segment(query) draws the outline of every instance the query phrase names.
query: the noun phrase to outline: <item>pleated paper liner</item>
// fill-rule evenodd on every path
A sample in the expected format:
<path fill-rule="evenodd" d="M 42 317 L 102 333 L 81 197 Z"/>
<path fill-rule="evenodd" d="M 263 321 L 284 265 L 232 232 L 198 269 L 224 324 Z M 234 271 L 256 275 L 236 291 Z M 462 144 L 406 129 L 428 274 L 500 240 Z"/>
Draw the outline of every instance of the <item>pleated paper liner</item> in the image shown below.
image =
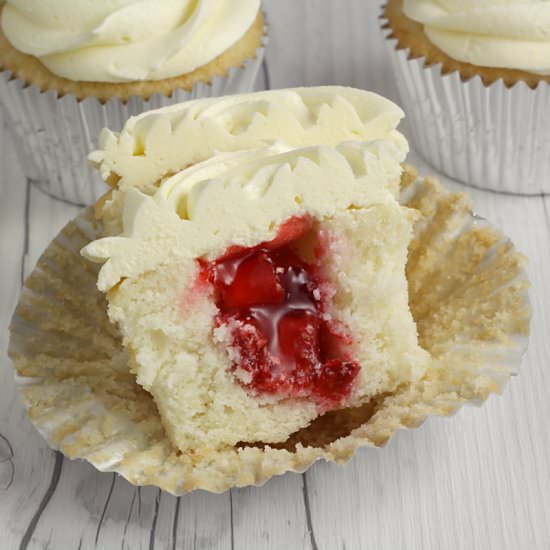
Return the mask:
<path fill-rule="evenodd" d="M 530 317 L 524 259 L 504 236 L 473 214 L 466 196 L 446 193 L 434 179 L 413 182 L 409 172 L 404 179 L 403 202 L 424 214 L 415 229 L 407 271 L 410 287 L 411 308 L 418 325 L 421 344 L 434 355 L 434 365 L 417 385 L 402 385 L 395 393 L 381 395 L 363 407 L 328 413 L 277 446 L 259 444 L 227 449 L 207 456 L 180 453 L 167 438 L 152 397 L 138 386 L 128 368 L 118 333 L 107 319 L 105 298 L 96 288 L 97 267 L 83 259 L 78 252 L 86 243 L 98 236 L 99 228 L 90 207 L 67 225 L 50 245 L 27 280 L 12 321 L 9 353 L 15 363 L 17 384 L 31 420 L 49 444 L 71 458 L 85 459 L 102 471 L 115 471 L 135 485 L 154 485 L 176 495 L 198 488 L 218 493 L 232 487 L 262 484 L 273 476 L 289 471 L 302 472 L 320 458 L 342 463 L 350 459 L 360 446 L 383 446 L 398 429 L 416 427 L 431 415 L 449 415 L 467 403 L 481 404 L 492 392 L 500 392 L 512 374 L 516 373 L 526 349 Z"/>
<path fill-rule="evenodd" d="M 535 88 L 520 80 L 513 85 L 501 78 L 486 84 L 481 75 L 465 74 L 416 54 L 394 37 L 389 21 L 383 15 L 382 24 L 386 38 L 386 43 L 402 106 L 407 116 L 412 146 L 437 170 L 468 185 L 500 192 L 525 195 L 550 194 L 550 127 L 548 115 L 550 111 L 550 84 L 542 80 Z"/>
<path fill-rule="evenodd" d="M 0 71 L 0 103 L 4 104 L 10 127 L 14 134 L 17 153 L 26 177 L 35 183 L 47 194 L 74 204 L 89 205 L 107 191 L 107 187 L 87 160 L 88 154 L 97 148 L 97 139 L 104 126 L 114 130 L 120 130 L 128 118 L 152 109 L 156 109 L 192 99 L 248 92 L 252 91 L 263 60 L 268 38 L 268 28 L 266 22 L 261 47 L 256 50 L 255 57 L 244 61 L 241 67 L 232 67 L 225 76 L 214 76 L 210 82 L 197 82 L 190 91 L 177 87 L 168 95 L 161 93 L 154 94 L 146 99 L 138 96 L 131 96 L 126 102 L 114 97 L 105 102 L 93 97 L 81 99 L 71 94 L 60 96 L 56 90 L 43 90 L 16 77 L 8 70 Z"/>

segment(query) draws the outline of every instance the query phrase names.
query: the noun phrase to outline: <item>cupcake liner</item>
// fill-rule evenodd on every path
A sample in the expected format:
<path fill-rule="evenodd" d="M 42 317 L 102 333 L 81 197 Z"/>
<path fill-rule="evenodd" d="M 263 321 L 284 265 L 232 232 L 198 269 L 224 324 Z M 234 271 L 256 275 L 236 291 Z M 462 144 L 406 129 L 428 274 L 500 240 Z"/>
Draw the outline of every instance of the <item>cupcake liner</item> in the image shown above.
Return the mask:
<path fill-rule="evenodd" d="M 412 146 L 432 165 L 439 171 L 466 184 L 493 191 L 525 195 L 536 195 L 550 192 L 550 126 L 548 119 L 550 108 L 550 85 L 543 81 L 534 89 L 522 81 L 509 88 L 501 79 L 486 86 L 479 75 L 466 81 L 457 70 L 444 75 L 441 64 L 427 65 L 425 57 L 413 58 L 410 49 L 401 49 L 397 40 L 388 36 L 386 40 L 402 106 L 406 113 Z"/>
<path fill-rule="evenodd" d="M 252 90 L 263 59 L 268 39 L 266 25 L 261 47 L 257 49 L 255 58 L 245 60 L 241 67 L 232 67 L 226 76 L 215 76 L 210 83 L 198 82 L 190 91 L 175 89 L 170 96 L 155 94 L 146 100 L 133 95 L 126 103 L 114 97 L 104 103 L 94 97 L 81 100 L 70 94 L 59 96 L 56 91 L 42 91 L 37 87 L 16 78 L 7 70 L 0 73 L 0 102 L 4 105 L 9 124 L 14 134 L 17 153 L 26 177 L 36 183 L 40 189 L 49 195 L 79 205 L 87 205 L 96 201 L 108 188 L 89 165 L 87 155 L 97 148 L 100 133 L 104 126 L 118 132 L 128 118 L 151 109 L 155 109 L 192 99 L 248 92 Z"/>
<path fill-rule="evenodd" d="M 527 345 L 530 314 L 524 260 L 509 241 L 472 213 L 466 197 L 446 193 L 435 180 L 412 183 L 409 176 L 402 201 L 423 214 L 416 225 L 407 268 L 411 307 L 418 325 L 420 343 L 434 355 L 433 365 L 420 382 L 399 387 L 394 393 L 380 395 L 362 407 L 330 412 L 290 437 L 285 443 L 275 445 L 259 444 L 227 449 L 202 456 L 183 454 L 172 445 L 165 432 L 152 397 L 138 386 L 127 365 L 127 358 L 115 328 L 108 321 L 104 296 L 96 289 L 97 267 L 79 256 L 80 248 L 102 231 L 90 207 L 67 225 L 48 247 L 25 284 L 12 322 L 9 353 L 16 367 L 16 382 L 32 422 L 52 447 L 61 450 L 67 457 L 85 459 L 102 471 L 115 471 L 135 485 L 154 485 L 177 495 L 198 488 L 216 492 L 247 485 L 261 485 L 273 476 L 290 471 L 302 472 L 320 458 L 342 463 L 350 459 L 360 446 L 383 446 L 398 429 L 416 427 L 431 415 L 449 415 L 466 403 L 481 404 L 492 392 L 500 392 L 510 377 L 518 369 Z"/>

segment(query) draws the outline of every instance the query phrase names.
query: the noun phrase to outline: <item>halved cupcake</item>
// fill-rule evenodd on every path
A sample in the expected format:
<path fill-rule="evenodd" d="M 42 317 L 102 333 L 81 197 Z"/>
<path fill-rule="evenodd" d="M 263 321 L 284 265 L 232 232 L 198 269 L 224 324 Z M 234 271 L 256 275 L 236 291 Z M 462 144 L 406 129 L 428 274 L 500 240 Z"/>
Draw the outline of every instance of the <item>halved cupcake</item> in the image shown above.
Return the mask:
<path fill-rule="evenodd" d="M 123 230 L 120 235 L 96 240 L 83 249 L 85 256 L 104 263 L 99 276 L 99 288 L 108 294 L 110 319 L 120 327 L 138 383 L 153 395 L 170 438 L 181 451 L 205 458 L 211 451 L 247 444 L 278 444 L 328 411 L 359 406 L 422 377 L 431 358 L 418 344 L 416 327 L 409 310 L 405 268 L 414 215 L 396 200 L 404 152 L 391 138 L 372 141 L 294 149 L 284 146 L 221 154 L 186 169 L 162 182 L 152 196 L 132 187 L 123 194 Z"/>
<path fill-rule="evenodd" d="M 119 134 L 105 128 L 100 139 L 100 149 L 90 156 L 105 181 L 114 187 L 114 191 L 101 202 L 98 209 L 107 233 L 117 233 L 121 228 L 121 208 L 124 192 L 130 188 L 136 188 L 147 194 L 153 194 L 163 179 L 195 163 L 205 160 L 218 153 L 266 147 L 278 140 L 294 148 L 315 145 L 334 145 L 347 140 L 365 141 L 384 138 L 392 141 L 404 151 L 408 149 L 405 139 L 396 129 L 403 116 L 401 109 L 387 99 L 367 91 L 337 86 L 290 89 L 195 100 L 170 107 L 156 110 L 129 119 Z"/>
<path fill-rule="evenodd" d="M 289 471 L 302 472 L 320 458 L 342 464 L 350 459 L 361 446 L 383 447 L 398 430 L 417 427 L 430 416 L 449 416 L 466 404 L 481 404 L 494 392 L 500 393 L 520 365 L 526 348 L 530 314 L 524 258 L 507 238 L 473 213 L 467 196 L 447 193 L 433 178 L 415 182 L 416 175 L 409 171 L 403 174 L 401 201 L 418 213 L 408 254 L 407 273 L 410 309 L 417 324 L 420 344 L 433 356 L 422 378 L 398 385 L 395 391 L 383 394 L 360 407 L 344 408 L 326 413 L 281 443 L 244 443 L 199 453 L 190 447 L 182 453 L 167 436 L 151 394 L 141 388 L 128 368 L 128 353 L 123 348 L 117 328 L 107 319 L 107 305 L 96 286 L 99 266 L 91 266 L 79 253 L 83 245 L 102 237 L 101 225 L 94 220 L 92 208 L 86 209 L 54 239 L 27 280 L 10 326 L 9 354 L 17 371 L 16 384 L 31 421 L 50 445 L 72 459 L 85 459 L 101 471 L 115 472 L 136 486 L 153 485 L 177 495 L 196 489 L 221 492 L 233 487 L 262 484 L 272 477 Z"/>

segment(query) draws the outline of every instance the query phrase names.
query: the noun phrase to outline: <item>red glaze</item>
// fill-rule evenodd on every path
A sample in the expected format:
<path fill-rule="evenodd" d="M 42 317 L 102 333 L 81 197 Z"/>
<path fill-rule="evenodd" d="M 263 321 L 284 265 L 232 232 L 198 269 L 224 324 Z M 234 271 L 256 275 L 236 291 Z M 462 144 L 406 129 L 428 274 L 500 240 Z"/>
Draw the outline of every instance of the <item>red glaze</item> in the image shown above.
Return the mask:
<path fill-rule="evenodd" d="M 216 303 L 220 311 L 217 320 L 218 325 L 230 324 L 231 328 L 232 346 L 238 350 L 240 361 L 232 366 L 250 374 L 251 382 L 242 385 L 258 394 L 276 394 L 291 397 L 310 397 L 326 409 L 334 408 L 349 394 L 360 368 L 358 363 L 351 360 L 345 350 L 352 340 L 349 334 L 341 325 L 326 319 L 323 313 L 327 297 L 323 291 L 329 286 L 321 277 L 321 268 L 324 247 L 321 239 L 317 242 L 315 263 L 311 264 L 301 260 L 293 248 L 293 242 L 312 228 L 312 218 L 291 218 L 282 225 L 276 239 L 249 249 L 233 247 L 219 259 L 208 264 L 202 262 L 202 274 L 214 287 Z"/>

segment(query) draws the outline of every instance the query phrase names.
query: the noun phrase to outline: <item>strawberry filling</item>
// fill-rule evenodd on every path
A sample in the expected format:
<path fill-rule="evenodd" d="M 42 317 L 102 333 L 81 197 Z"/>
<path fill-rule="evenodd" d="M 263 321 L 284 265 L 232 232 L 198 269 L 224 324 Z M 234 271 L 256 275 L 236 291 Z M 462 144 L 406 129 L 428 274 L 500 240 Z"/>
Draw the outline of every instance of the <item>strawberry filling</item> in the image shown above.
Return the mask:
<path fill-rule="evenodd" d="M 291 219 L 282 225 L 275 239 L 252 248 L 232 247 L 219 259 L 211 263 L 201 262 L 203 276 L 214 286 L 216 305 L 220 309 L 216 320 L 217 326 L 226 325 L 230 330 L 231 345 L 236 357 L 232 369 L 240 371 L 239 382 L 248 390 L 257 394 L 274 394 L 291 397 L 304 397 L 314 399 L 325 409 L 334 408 L 348 396 L 360 368 L 358 363 L 352 360 L 346 350 L 351 340 L 349 333 L 326 313 L 328 283 L 322 276 L 323 251 L 318 238 L 315 250 L 315 260 L 311 262 L 304 261 L 298 252 L 297 241 L 307 233 L 313 231 L 311 217 Z"/>

